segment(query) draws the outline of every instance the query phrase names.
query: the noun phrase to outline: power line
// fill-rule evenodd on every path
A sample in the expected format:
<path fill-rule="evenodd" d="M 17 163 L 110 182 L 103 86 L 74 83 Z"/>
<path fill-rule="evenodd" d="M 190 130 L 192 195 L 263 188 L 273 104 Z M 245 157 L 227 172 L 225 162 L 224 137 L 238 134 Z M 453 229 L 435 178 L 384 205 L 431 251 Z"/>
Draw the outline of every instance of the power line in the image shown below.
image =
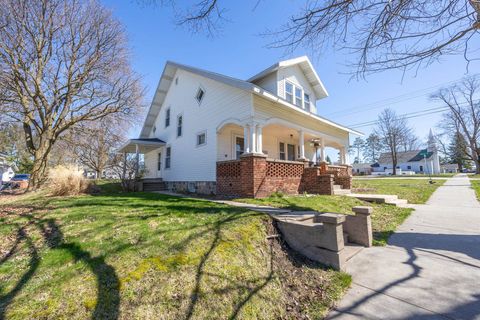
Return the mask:
<path fill-rule="evenodd" d="M 441 112 L 445 111 L 449 109 L 449 107 L 441 106 L 443 107 L 438 107 L 412 112 L 399 115 L 400 118 L 409 118 L 413 115 L 420 114 L 427 112 L 433 111 L 437 112 Z M 351 127 L 357 127 L 369 125 L 373 124 L 378 123 L 378 120 L 372 120 L 366 122 L 358 123 L 348 126 Z"/>
<path fill-rule="evenodd" d="M 331 113 L 324 115 L 329 116 L 336 115 L 340 114 L 339 118 L 340 117 L 347 116 L 353 114 L 385 107 L 385 104 L 395 104 L 406 101 L 411 100 L 415 98 L 423 96 L 425 92 L 441 86 L 446 86 L 446 85 L 455 83 L 461 80 L 462 78 L 446 82 L 429 87 L 421 89 L 394 97 L 380 100 L 360 106 L 356 107 L 349 108 L 341 110 Z M 354 109 L 357 111 L 351 112 L 347 112 Z M 476 76 L 480 75 L 479 73 L 472 75 Z M 341 115 L 346 112 L 349 114 Z M 410 95 L 415 94 L 414 97 Z"/>

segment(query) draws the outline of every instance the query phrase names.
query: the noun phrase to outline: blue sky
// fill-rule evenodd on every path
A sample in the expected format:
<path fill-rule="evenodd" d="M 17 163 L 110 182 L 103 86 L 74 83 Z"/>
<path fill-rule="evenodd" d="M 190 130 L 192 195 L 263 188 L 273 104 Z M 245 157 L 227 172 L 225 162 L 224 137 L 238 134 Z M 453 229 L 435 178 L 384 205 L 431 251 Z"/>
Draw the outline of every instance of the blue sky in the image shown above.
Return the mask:
<path fill-rule="evenodd" d="M 141 6 L 135 1 L 121 1 L 103 0 L 104 4 L 113 10 L 114 15 L 122 21 L 126 27 L 133 54 L 133 65 L 135 70 L 142 75 L 147 88 L 146 101 L 150 102 L 166 61 L 170 60 L 206 69 L 242 79 L 246 79 L 277 61 L 303 55 L 308 55 L 329 93 L 329 97 L 319 101 L 317 105 L 319 114 L 344 125 L 350 125 L 375 120 L 384 107 L 390 107 L 401 114 L 437 107 L 439 104 L 429 100 L 429 94 L 438 89 L 440 85 L 450 83 L 466 75 L 465 60 L 460 56 L 443 58 L 440 62 L 420 70 L 415 74 L 411 72 L 403 76 L 401 71 L 395 70 L 369 76 L 364 80 L 352 80 L 346 63 L 355 57 L 333 49 L 313 53 L 308 50 L 300 49 L 288 54 L 282 49 L 269 49 L 265 47 L 270 39 L 258 36 L 268 28 L 275 28 L 284 22 L 305 1 L 281 0 L 260 1 L 255 9 L 256 0 L 248 1 L 229 1 L 226 16 L 230 21 L 225 23 L 220 34 L 213 38 L 200 34 L 192 35 L 188 29 L 174 25 L 172 10 L 153 6 Z M 430 128 L 434 128 L 440 119 L 439 113 L 411 119 L 408 121 L 421 139 L 425 141 Z M 472 64 L 469 71 L 471 74 L 480 72 L 479 64 Z M 371 133 L 373 126 L 356 128 L 366 134 Z M 132 136 L 139 134 L 139 127 L 132 132 Z"/>

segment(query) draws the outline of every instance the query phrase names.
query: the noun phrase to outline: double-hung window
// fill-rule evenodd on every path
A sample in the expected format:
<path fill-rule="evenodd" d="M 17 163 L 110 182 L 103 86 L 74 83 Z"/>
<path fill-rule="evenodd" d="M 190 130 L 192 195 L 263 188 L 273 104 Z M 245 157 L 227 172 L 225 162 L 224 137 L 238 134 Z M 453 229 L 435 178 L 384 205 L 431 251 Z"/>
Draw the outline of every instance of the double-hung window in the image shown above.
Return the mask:
<path fill-rule="evenodd" d="M 181 137 L 182 135 L 183 119 L 183 115 L 179 115 L 177 118 L 177 137 Z"/>
<path fill-rule="evenodd" d="M 279 156 L 280 160 L 286 160 L 286 156 L 285 143 L 281 142 L 279 144 Z"/>
<path fill-rule="evenodd" d="M 309 94 L 305 93 L 304 94 L 304 102 L 303 100 L 304 108 L 305 110 L 310 111 L 310 98 Z"/>
<path fill-rule="evenodd" d="M 168 127 L 170 124 L 170 109 L 169 107 L 166 111 L 165 120 L 165 127 Z"/>
<path fill-rule="evenodd" d="M 206 133 L 204 132 L 197 134 L 197 146 L 201 146 L 205 144 L 206 144 Z"/>
<path fill-rule="evenodd" d="M 301 107 L 302 107 L 302 100 L 303 90 L 301 88 L 297 87 L 295 87 L 295 105 Z"/>
<path fill-rule="evenodd" d="M 285 90 L 286 100 L 291 103 L 293 103 L 293 99 L 294 85 L 291 83 L 287 81 L 285 85 Z"/>
<path fill-rule="evenodd" d="M 304 90 L 299 86 L 292 83 L 288 81 L 285 81 L 285 99 L 289 102 L 295 105 L 308 111 L 310 111 L 310 95 L 304 92 Z"/>
<path fill-rule="evenodd" d="M 169 169 L 171 166 L 171 147 L 167 147 L 166 150 L 165 165 L 165 169 Z"/>

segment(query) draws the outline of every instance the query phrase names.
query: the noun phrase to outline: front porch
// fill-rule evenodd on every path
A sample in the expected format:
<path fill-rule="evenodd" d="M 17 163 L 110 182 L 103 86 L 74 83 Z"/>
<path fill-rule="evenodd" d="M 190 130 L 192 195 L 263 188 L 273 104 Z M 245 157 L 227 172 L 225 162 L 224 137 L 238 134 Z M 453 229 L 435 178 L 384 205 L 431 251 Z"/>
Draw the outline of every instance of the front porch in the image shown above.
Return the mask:
<path fill-rule="evenodd" d="M 217 150 L 216 181 L 217 195 L 231 197 L 251 197 L 258 198 L 268 196 L 275 192 L 290 194 L 310 193 L 331 195 L 349 192 L 351 187 L 352 173 L 351 166 L 347 165 L 347 156 L 348 136 L 341 138 L 313 130 L 307 129 L 293 123 L 277 119 L 271 119 L 262 123 L 256 122 L 247 123 L 229 122 L 222 125 L 217 131 Z M 326 148 L 333 148 L 338 150 L 339 160 L 335 165 L 327 164 L 326 159 Z"/>
<path fill-rule="evenodd" d="M 255 154 L 246 154 L 241 156 L 240 160 L 230 160 L 217 162 L 217 169 L 216 192 L 218 196 L 259 198 L 270 196 L 272 193 L 279 192 L 287 194 L 299 194 L 303 193 L 332 195 L 342 193 L 351 188 L 352 174 L 350 166 L 346 165 L 331 166 L 324 162 L 317 166 L 309 166 L 308 162 L 268 159 L 265 155 Z"/>

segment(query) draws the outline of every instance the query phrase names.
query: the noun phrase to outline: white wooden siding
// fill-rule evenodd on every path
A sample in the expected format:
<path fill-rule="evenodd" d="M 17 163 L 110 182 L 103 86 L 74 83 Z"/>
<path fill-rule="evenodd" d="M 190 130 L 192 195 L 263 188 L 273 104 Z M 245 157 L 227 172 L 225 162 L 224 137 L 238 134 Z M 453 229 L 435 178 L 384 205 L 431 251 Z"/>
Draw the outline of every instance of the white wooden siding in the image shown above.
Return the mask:
<path fill-rule="evenodd" d="M 150 136 L 164 140 L 171 148 L 171 169 L 163 169 L 162 176 L 166 181 L 216 181 L 217 141 L 216 129 L 221 122 L 229 118 L 244 119 L 251 114 L 251 94 L 242 90 L 214 81 L 183 70 L 179 69 L 174 78 L 178 77 L 178 86 L 173 82 L 168 92 L 163 105 L 155 122 L 156 132 L 151 131 Z M 156 168 L 156 152 L 145 155 L 145 163 L 147 168 Z M 207 131 L 207 141 L 205 145 L 196 146 L 196 134 L 201 131 Z M 181 138 L 176 136 L 177 125 L 176 120 L 179 114 L 183 114 L 183 130 Z M 200 86 L 205 89 L 205 95 L 200 105 L 195 98 L 197 91 Z M 170 126 L 165 129 L 165 107 L 171 107 Z M 157 171 L 153 170 L 153 174 L 149 173 L 148 177 L 154 176 Z M 165 158 L 165 151 L 161 155 Z"/>

